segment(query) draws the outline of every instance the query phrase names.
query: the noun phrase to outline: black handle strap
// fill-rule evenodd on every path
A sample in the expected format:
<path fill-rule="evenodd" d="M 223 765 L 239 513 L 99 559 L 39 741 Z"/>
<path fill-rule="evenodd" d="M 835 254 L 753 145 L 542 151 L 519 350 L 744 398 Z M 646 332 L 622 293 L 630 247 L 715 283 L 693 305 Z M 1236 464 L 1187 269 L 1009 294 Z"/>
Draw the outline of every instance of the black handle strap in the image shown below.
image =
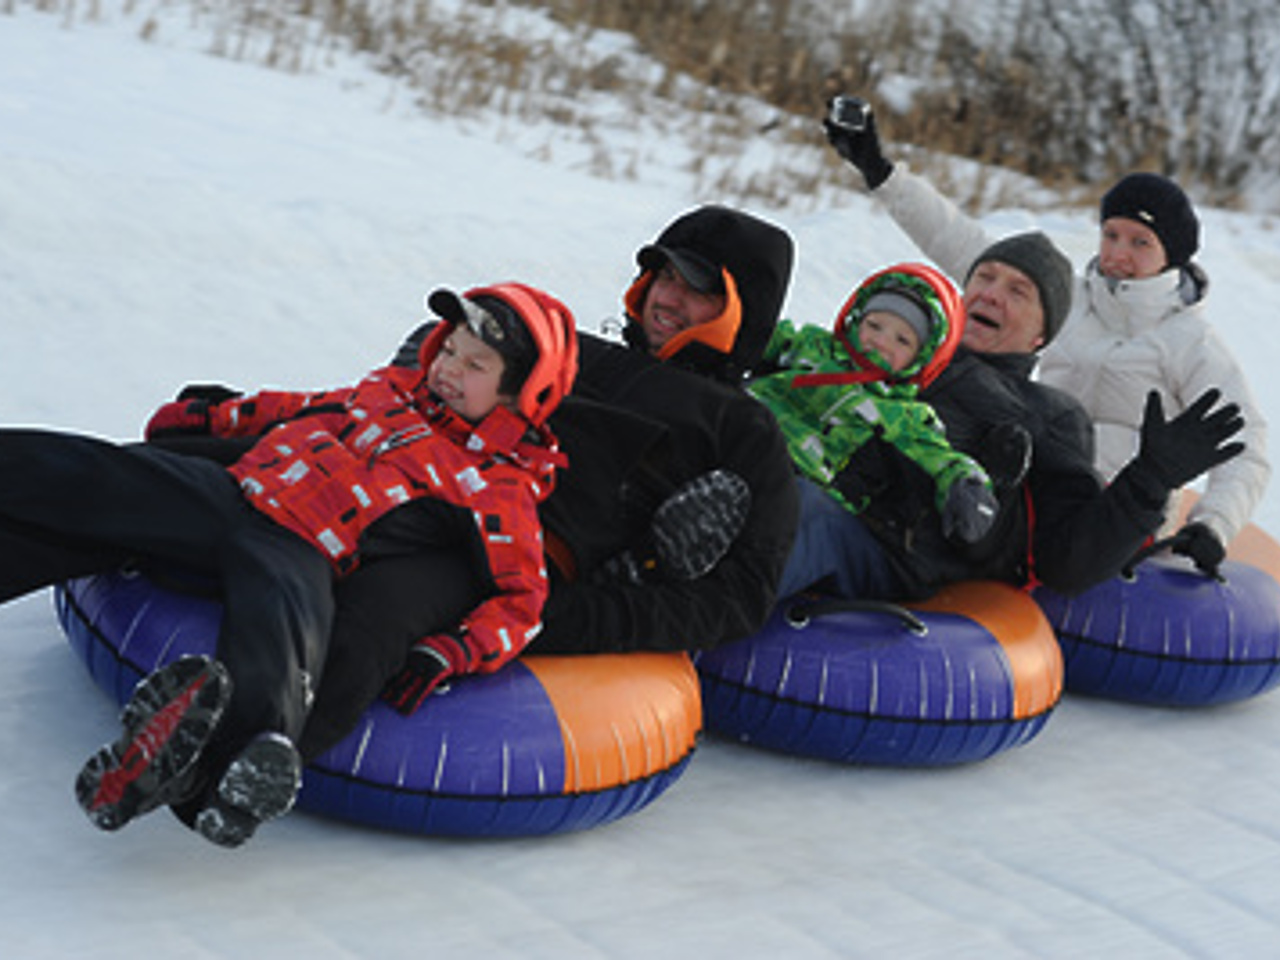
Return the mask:
<path fill-rule="evenodd" d="M 897 619 L 912 633 L 919 636 L 927 635 L 928 627 L 916 614 L 900 605 L 885 601 L 856 599 L 803 597 L 792 598 L 784 613 L 788 625 L 798 629 L 806 627 L 815 617 L 844 612 L 865 612 L 882 613 Z"/>
<path fill-rule="evenodd" d="M 1177 533 L 1168 537 L 1154 541 L 1138 551 L 1134 555 L 1122 569 L 1120 573 L 1120 578 L 1131 582 L 1136 579 L 1136 567 L 1141 563 L 1157 553 L 1169 548 L 1177 541 Z M 1196 569 L 1205 576 L 1219 583 L 1225 583 L 1226 579 L 1217 568 L 1211 571 L 1202 570 L 1197 564 Z"/>

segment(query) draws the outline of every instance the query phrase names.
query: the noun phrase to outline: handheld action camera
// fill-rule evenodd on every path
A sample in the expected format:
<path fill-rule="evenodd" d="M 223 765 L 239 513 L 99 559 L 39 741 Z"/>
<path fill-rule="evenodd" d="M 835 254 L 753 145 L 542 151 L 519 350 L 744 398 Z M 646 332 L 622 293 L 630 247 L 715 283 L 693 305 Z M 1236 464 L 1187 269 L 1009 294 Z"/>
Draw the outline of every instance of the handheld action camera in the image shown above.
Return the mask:
<path fill-rule="evenodd" d="M 838 96 L 832 99 L 829 110 L 828 119 L 833 125 L 852 132 L 861 132 L 866 129 L 871 106 L 864 100 L 858 97 Z"/>

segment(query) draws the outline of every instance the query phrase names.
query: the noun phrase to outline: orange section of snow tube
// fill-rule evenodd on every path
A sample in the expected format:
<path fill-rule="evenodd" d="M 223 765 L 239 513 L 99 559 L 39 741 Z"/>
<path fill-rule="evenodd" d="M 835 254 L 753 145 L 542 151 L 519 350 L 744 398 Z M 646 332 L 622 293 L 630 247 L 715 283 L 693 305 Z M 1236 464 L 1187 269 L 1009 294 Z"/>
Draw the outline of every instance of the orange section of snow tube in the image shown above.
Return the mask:
<path fill-rule="evenodd" d="M 1253 524 L 1248 524 L 1227 547 L 1227 558 L 1248 564 L 1262 570 L 1280 583 L 1280 543 L 1259 527 Z"/>
<path fill-rule="evenodd" d="M 981 625 L 1000 643 L 1010 664 L 1014 693 L 1014 718 L 1021 719 L 1049 712 L 1060 699 L 1064 681 L 1064 667 L 1061 652 L 1052 627 L 1035 601 L 1024 592 L 1000 583 L 984 581 L 957 583 L 944 588 L 928 600 L 908 605 L 911 609 L 959 614 Z"/>
<path fill-rule="evenodd" d="M 701 726 L 701 704 L 698 677 L 686 653 L 632 653 L 574 657 L 528 656 L 522 661 L 541 683 L 559 721 L 565 749 L 565 794 L 603 790 L 666 771 L 692 751 Z"/>

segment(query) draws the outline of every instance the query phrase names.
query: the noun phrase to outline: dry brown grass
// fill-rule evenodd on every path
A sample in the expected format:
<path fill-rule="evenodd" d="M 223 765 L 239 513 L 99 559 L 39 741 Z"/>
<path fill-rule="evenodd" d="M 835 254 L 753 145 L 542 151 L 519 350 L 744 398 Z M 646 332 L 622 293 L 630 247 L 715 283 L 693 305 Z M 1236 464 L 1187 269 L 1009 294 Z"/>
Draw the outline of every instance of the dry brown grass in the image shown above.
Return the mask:
<path fill-rule="evenodd" d="M 949 179 L 946 155 L 1005 169 L 949 183 L 958 201 L 973 208 L 1028 201 L 1023 177 L 1076 197 L 1089 196 L 1116 173 L 1170 154 L 1169 129 L 1138 118 L 1099 153 L 1099 137 L 1063 111 L 1062 64 L 1041 62 L 1016 44 L 1004 53 L 978 48 L 964 34 L 935 18 L 926 25 L 913 18 L 912 5 L 885 1 L 853 22 L 818 0 L 645 0 L 473 0 L 460 4 L 438 0 L 125 0 L 129 9 L 189 7 L 193 21 L 209 29 L 211 53 L 297 72 L 314 69 L 340 47 L 364 53 L 390 78 L 389 102 L 409 96 L 426 112 L 463 119 L 496 115 L 508 125 L 554 123 L 564 132 L 535 149 L 549 158 L 572 152 L 576 162 L 599 177 L 635 178 L 647 162 L 641 130 L 683 142 L 688 152 L 687 169 L 701 198 L 804 208 L 820 207 L 850 185 L 850 172 L 825 148 L 816 122 L 828 97 L 838 92 L 867 93 L 894 73 L 924 81 L 908 105 L 895 112 L 880 104 L 881 126 L 898 156 L 906 153 L 933 178 Z M 37 9 L 60 12 L 67 20 L 99 16 L 99 0 L 31 0 Z M 771 140 L 773 165 L 764 170 L 743 160 L 760 137 Z M 594 42 L 610 30 L 631 39 L 629 45 L 610 46 Z M 158 19 L 145 14 L 141 36 L 154 37 Z M 543 28 L 511 30 L 513 17 Z M 626 128 L 606 118 L 620 111 L 629 118 Z M 548 15 L 560 28 L 552 37 L 545 28 Z"/>

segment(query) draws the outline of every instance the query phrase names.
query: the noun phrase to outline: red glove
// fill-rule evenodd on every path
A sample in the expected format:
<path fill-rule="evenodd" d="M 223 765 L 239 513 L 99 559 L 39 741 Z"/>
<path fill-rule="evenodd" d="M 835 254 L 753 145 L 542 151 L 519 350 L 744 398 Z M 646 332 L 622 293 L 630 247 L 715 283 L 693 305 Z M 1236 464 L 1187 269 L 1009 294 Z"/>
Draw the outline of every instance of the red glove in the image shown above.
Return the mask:
<path fill-rule="evenodd" d="M 150 440 L 169 436 L 188 435 L 209 435 L 211 431 L 211 406 L 207 401 L 198 399 L 166 402 L 154 412 L 147 423 L 144 432 L 145 439 Z"/>
<path fill-rule="evenodd" d="M 457 640 L 447 636 L 437 636 L 418 641 L 413 645 L 401 670 L 388 682 L 383 691 L 382 698 L 389 703 L 400 713 L 407 716 L 416 712 L 428 696 L 437 690 L 455 672 L 449 655 L 459 646 Z"/>

